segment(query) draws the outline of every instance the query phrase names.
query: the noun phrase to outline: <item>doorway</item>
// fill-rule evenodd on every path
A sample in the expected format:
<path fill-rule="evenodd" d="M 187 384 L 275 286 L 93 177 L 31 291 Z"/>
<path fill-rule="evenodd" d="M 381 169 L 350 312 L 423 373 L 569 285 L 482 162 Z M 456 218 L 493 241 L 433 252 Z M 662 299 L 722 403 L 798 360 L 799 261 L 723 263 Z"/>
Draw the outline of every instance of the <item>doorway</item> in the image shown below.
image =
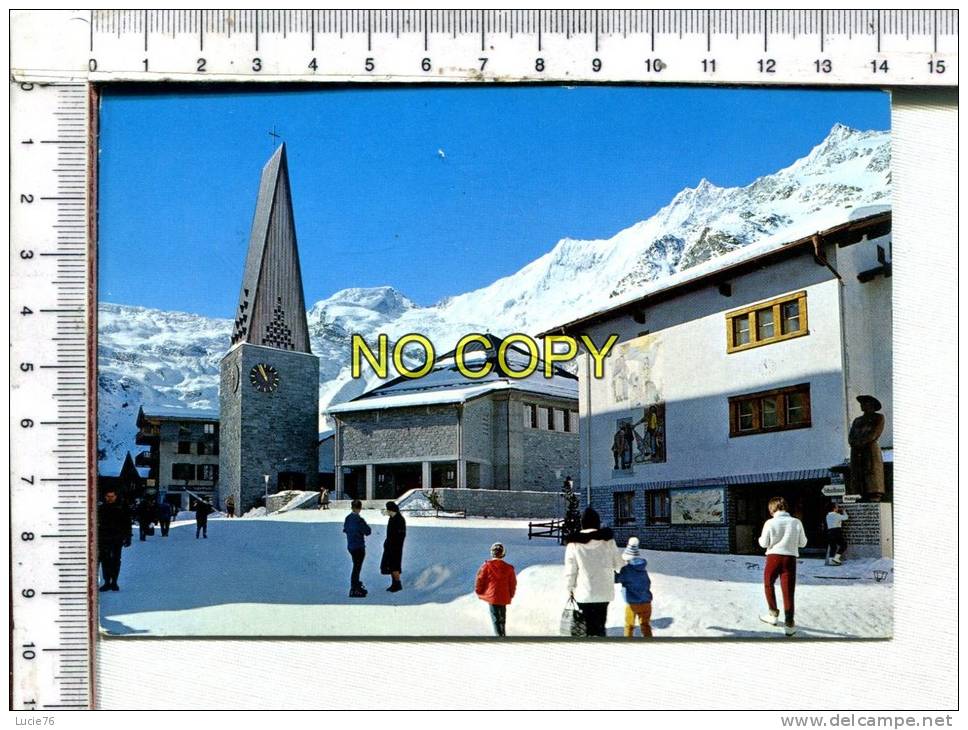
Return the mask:
<path fill-rule="evenodd" d="M 769 500 L 775 496 L 782 496 L 788 503 L 791 515 L 802 521 L 807 538 L 807 546 L 800 551 L 804 555 L 823 554 L 826 546 L 825 519 L 829 498 L 823 496 L 821 489 L 829 480 L 805 480 L 788 482 L 775 482 L 731 487 L 734 499 L 733 551 L 738 554 L 762 554 L 763 550 L 758 543 L 763 524 L 770 517 L 768 509 Z"/>

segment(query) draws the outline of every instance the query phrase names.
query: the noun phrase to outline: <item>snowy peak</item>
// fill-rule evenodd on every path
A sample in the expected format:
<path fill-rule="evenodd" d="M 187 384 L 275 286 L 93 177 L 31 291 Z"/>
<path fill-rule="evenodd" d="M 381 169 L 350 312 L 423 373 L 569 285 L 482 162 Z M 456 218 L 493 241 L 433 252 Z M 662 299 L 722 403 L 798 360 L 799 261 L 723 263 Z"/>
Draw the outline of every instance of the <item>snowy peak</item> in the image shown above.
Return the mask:
<path fill-rule="evenodd" d="M 318 301 L 310 310 L 310 317 L 316 319 L 324 315 L 329 310 L 337 308 L 357 308 L 370 311 L 385 316 L 397 316 L 410 309 L 416 308 L 416 304 L 391 286 L 364 288 L 349 288 L 338 291 L 326 299 Z"/>

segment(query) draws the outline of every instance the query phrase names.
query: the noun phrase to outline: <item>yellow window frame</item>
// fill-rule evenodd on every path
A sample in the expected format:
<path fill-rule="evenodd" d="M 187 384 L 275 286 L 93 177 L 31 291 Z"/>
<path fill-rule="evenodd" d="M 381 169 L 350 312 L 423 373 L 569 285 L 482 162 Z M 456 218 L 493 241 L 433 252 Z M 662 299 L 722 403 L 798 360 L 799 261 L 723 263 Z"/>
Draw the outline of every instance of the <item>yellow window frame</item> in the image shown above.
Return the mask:
<path fill-rule="evenodd" d="M 791 339 L 809 334 L 807 315 L 807 291 L 801 291 L 759 303 L 726 313 L 727 352 L 732 353 Z M 786 333 L 782 332 L 783 326 L 781 311 L 782 305 L 795 301 L 798 305 L 799 317 L 799 329 Z M 757 331 L 756 313 L 764 310 L 769 310 L 773 313 L 774 335 L 766 338 L 758 339 Z M 734 342 L 735 327 L 733 322 L 743 317 L 747 318 L 750 342 L 739 344 Z"/>

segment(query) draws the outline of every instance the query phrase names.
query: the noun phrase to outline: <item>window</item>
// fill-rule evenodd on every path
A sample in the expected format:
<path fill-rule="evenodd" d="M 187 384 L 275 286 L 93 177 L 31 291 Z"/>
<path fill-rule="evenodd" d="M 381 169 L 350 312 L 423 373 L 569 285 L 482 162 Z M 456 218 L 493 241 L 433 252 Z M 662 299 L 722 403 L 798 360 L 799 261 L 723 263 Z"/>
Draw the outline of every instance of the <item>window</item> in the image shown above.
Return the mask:
<path fill-rule="evenodd" d="M 202 464 L 197 466 L 197 479 L 200 481 L 209 481 L 213 482 L 216 481 L 218 472 L 218 465 L 212 464 Z"/>
<path fill-rule="evenodd" d="M 560 431 L 566 431 L 567 410 L 558 409 L 554 409 L 554 429 Z"/>
<path fill-rule="evenodd" d="M 177 463 L 173 463 L 171 470 L 171 479 L 179 481 L 187 481 L 194 480 L 195 476 L 195 464 Z"/>
<path fill-rule="evenodd" d="M 545 407 L 537 407 L 537 419 L 535 428 L 548 428 L 549 409 Z"/>
<path fill-rule="evenodd" d="M 525 404 L 525 426 L 531 428 L 538 428 L 538 410 L 536 404 Z"/>
<path fill-rule="evenodd" d="M 197 444 L 197 455 L 216 455 L 219 453 L 218 446 L 218 442 L 213 440 L 209 440 L 205 441 L 199 441 Z"/>
<path fill-rule="evenodd" d="M 216 424 L 212 423 L 204 423 L 204 434 L 214 434 L 216 430 Z"/>
<path fill-rule="evenodd" d="M 578 415 L 575 411 L 567 410 L 563 410 L 563 431 L 570 433 L 573 433 L 577 431 L 578 423 Z"/>
<path fill-rule="evenodd" d="M 626 492 L 617 492 L 613 494 L 614 519 L 616 526 L 632 524 L 635 522 L 634 511 L 634 491 L 628 491 Z"/>
<path fill-rule="evenodd" d="M 177 452 L 179 454 L 191 454 L 191 441 L 178 441 Z"/>
<path fill-rule="evenodd" d="M 810 392 L 808 383 L 779 389 L 729 397 L 730 436 L 733 437 L 751 434 L 810 427 Z"/>
<path fill-rule="evenodd" d="M 648 491 L 645 496 L 646 500 L 646 513 L 647 523 L 651 525 L 670 524 L 671 508 L 671 502 L 669 490 Z"/>
<path fill-rule="evenodd" d="M 546 413 L 546 422 L 548 430 L 555 430 L 555 409 L 551 408 L 543 409 Z"/>
<path fill-rule="evenodd" d="M 807 327 L 806 291 L 802 291 L 726 314 L 727 326 L 727 352 L 734 352 L 809 334 Z"/>

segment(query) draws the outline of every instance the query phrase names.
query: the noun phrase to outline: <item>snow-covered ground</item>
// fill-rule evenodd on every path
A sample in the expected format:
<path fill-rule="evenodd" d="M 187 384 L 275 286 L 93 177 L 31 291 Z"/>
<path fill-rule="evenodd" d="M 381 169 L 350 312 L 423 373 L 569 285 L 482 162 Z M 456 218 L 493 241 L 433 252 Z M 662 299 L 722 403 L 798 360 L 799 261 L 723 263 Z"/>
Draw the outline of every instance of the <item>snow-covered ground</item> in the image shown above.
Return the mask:
<path fill-rule="evenodd" d="M 475 574 L 493 541 L 503 542 L 518 576 L 518 591 L 507 613 L 508 636 L 557 636 L 566 596 L 562 568 L 564 549 L 549 539 L 528 540 L 526 520 L 409 518 L 404 554 L 403 591 L 393 594 L 384 591 L 390 580 L 378 572 L 387 517 L 371 509 L 362 513 L 372 527 L 362 577 L 370 593 L 365 599 L 348 598 L 350 562 L 341 528 L 346 510 L 299 510 L 275 516 L 209 520 L 209 539 L 195 539 L 194 521 L 176 521 L 166 539 L 157 532 L 143 543 L 137 539 L 124 551 L 119 592 L 99 593 L 102 631 L 117 635 L 184 636 L 489 636 L 488 607 L 473 594 Z M 656 637 L 783 637 L 782 631 L 757 621 L 765 608 L 761 583 L 763 557 L 646 551 L 654 596 L 652 624 Z M 820 559 L 802 559 L 798 567 L 797 608 L 798 638 L 890 637 L 892 630 L 892 560 L 849 560 L 841 567 L 825 567 Z M 619 587 L 608 616 L 608 635 L 621 636 L 624 607 Z M 887 571 L 883 582 L 875 581 L 874 570 Z"/>

